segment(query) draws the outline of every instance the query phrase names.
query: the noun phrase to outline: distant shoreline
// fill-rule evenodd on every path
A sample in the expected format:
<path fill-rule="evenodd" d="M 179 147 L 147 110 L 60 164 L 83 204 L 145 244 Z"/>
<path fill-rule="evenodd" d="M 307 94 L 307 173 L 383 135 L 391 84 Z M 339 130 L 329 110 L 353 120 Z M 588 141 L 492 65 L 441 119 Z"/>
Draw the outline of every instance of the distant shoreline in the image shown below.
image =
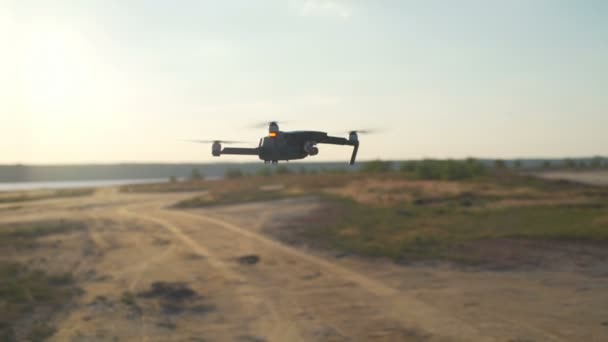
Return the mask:
<path fill-rule="evenodd" d="M 207 179 L 214 179 L 223 177 L 228 169 L 238 169 L 247 174 L 254 174 L 263 168 L 272 167 L 260 162 L 250 163 L 229 163 L 205 164 L 201 163 L 175 164 L 98 164 L 76 165 L 0 165 L 0 182 L 14 183 L 21 182 L 83 181 L 106 180 L 153 179 L 164 179 L 168 181 L 172 177 L 184 179 L 191 177 L 194 170 Z M 359 165 L 350 166 L 345 162 L 291 162 L 278 164 L 281 166 L 285 166 L 294 171 L 298 171 L 302 169 L 313 170 L 341 168 L 345 170 L 358 170 Z"/>
<path fill-rule="evenodd" d="M 96 180 L 74 181 L 51 181 L 41 182 L 37 181 L 13 182 L 0 182 L 0 192 L 25 191 L 47 189 L 63 189 L 86 188 L 94 188 L 126 185 L 156 183 L 169 181 L 165 178 L 154 178 L 152 179 L 136 179 Z"/>

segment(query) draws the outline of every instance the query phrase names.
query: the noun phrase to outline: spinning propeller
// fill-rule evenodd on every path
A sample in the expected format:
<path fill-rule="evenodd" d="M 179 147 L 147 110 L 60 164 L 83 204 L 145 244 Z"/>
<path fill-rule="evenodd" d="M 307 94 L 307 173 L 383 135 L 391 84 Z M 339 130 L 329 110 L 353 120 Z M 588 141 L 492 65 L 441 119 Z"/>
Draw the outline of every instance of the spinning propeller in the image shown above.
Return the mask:
<path fill-rule="evenodd" d="M 266 128 L 272 125 L 274 125 L 278 126 L 280 124 L 278 123 L 283 124 L 291 122 L 289 121 L 269 120 L 267 121 L 263 121 L 254 123 L 248 126 L 250 128 L 255 128 L 257 129 L 262 128 Z"/>
<path fill-rule="evenodd" d="M 376 129 L 356 129 L 358 130 L 353 130 L 345 132 L 345 133 L 349 134 L 353 133 L 362 134 L 371 134 L 380 133 L 380 130 Z"/>
<path fill-rule="evenodd" d="M 224 144 L 231 144 L 248 143 L 243 141 L 222 140 L 184 140 L 184 141 L 197 143 L 210 144 L 217 144 L 215 143 Z"/>

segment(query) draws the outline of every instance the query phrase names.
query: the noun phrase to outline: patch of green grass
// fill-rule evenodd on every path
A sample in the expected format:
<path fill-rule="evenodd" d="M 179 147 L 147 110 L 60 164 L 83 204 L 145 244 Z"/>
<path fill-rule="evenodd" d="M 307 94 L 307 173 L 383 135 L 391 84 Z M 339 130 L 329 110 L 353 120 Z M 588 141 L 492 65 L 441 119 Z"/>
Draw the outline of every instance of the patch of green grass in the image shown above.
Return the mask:
<path fill-rule="evenodd" d="M 463 186 L 461 192 L 450 191 L 443 193 L 439 191 L 425 193 L 417 189 L 407 171 L 403 172 L 272 176 L 272 183 L 281 185 L 282 189 L 274 191 L 262 191 L 260 186 L 269 184 L 268 177 L 248 177 L 236 180 L 212 182 L 206 194 L 176 203 L 176 208 L 189 208 L 272 200 L 293 196 L 314 195 L 321 197 L 326 206 L 298 222 L 290 223 L 291 227 L 282 231 L 296 232 L 291 236 L 278 236 L 289 241 L 303 241 L 318 246 L 371 257 L 387 257 L 399 260 L 441 259 L 470 263 L 479 263 L 479 257 L 467 247 L 484 241 L 506 239 L 562 241 L 608 244 L 608 190 L 569 182 L 545 180 L 504 170 L 483 172 L 464 180 L 437 181 L 437 187 L 452 185 L 459 181 Z M 379 189 L 379 199 L 383 191 L 396 195 L 409 192 L 405 199 L 375 205 L 371 203 L 362 204 L 348 198 L 328 195 L 325 189 L 344 186 L 353 181 L 390 179 L 397 181 L 407 177 L 410 186 L 391 189 Z M 459 162 L 447 162 L 440 164 L 457 174 L 461 168 L 452 166 L 477 165 L 471 161 Z M 577 204 L 558 204 L 569 198 L 581 199 Z M 421 182 L 421 189 L 430 184 Z M 493 205 L 500 202 L 509 202 L 504 205 Z M 554 197 L 556 204 L 549 204 Z"/>
<path fill-rule="evenodd" d="M 0 320 L 0 341 L 16 341 L 16 337 L 14 331 L 13 325 L 10 321 L 6 321 Z"/>
<path fill-rule="evenodd" d="M 50 221 L 41 221 L 25 222 L 2 224 L 0 227 L 0 247 L 22 247 L 33 246 L 37 238 L 43 237 L 55 234 L 60 234 L 83 229 L 85 228 L 85 223 L 78 221 L 56 220 L 52 220 Z"/>
<path fill-rule="evenodd" d="M 219 205 L 235 204 L 262 201 L 270 201 L 290 197 L 299 196 L 299 194 L 291 194 L 284 191 L 267 191 L 255 189 L 249 189 L 244 191 L 234 192 L 224 192 L 216 194 L 207 194 L 180 201 L 173 206 L 176 208 L 192 208 Z"/>
<path fill-rule="evenodd" d="M 50 275 L 40 270 L 32 270 L 20 264 L 14 263 L 2 263 L 0 266 L 0 298 L 8 303 L 19 304 L 36 303 L 59 303 L 68 295 L 69 291 L 63 287 L 73 284 L 73 280 L 70 275 Z"/>
<path fill-rule="evenodd" d="M 463 213 L 456 215 L 450 223 L 444 226 L 457 233 L 476 234 L 480 237 L 488 237 L 492 238 L 503 237 L 529 238 L 537 239 L 591 241 L 608 241 L 608 226 L 599 219 L 608 213 L 605 205 L 598 204 L 590 205 L 566 205 L 513 207 L 469 213 Z M 458 230 L 457 227 L 465 227 Z"/>
<path fill-rule="evenodd" d="M 68 302 L 78 291 L 75 287 L 71 275 L 67 274 L 56 275 L 48 274 L 40 270 L 31 269 L 19 263 L 0 262 L 0 302 L 3 308 L 0 312 L 0 340 L 5 341 L 19 340 L 15 330 L 16 325 L 29 314 L 42 307 L 57 308 Z M 27 338 L 32 341 L 43 341 L 54 334 L 54 327 L 44 323 L 33 326 L 27 334 Z"/>
<path fill-rule="evenodd" d="M 207 193 L 188 199 L 179 202 L 174 205 L 175 208 L 191 208 L 218 205 L 234 204 L 258 201 L 267 201 L 290 197 L 315 194 L 324 189 L 346 185 L 356 179 L 368 177 L 364 175 L 331 173 L 331 174 L 314 175 L 310 174 L 303 175 L 293 174 L 286 174 L 274 175 L 270 177 L 263 176 L 249 177 L 208 182 L 206 187 Z M 282 188 L 278 190 L 262 190 L 267 186 L 278 186 Z M 395 176 L 400 176 L 396 172 Z M 381 177 L 387 177 L 385 174 Z"/>
<path fill-rule="evenodd" d="M 475 259 L 458 248 L 469 243 L 486 239 L 515 238 L 523 239 L 577 241 L 603 243 L 608 243 L 608 224 L 600 218 L 607 218 L 608 212 L 607 206 L 601 203 L 591 205 L 569 206 L 528 206 L 475 210 L 465 206 L 448 203 L 437 206 L 406 204 L 393 207 L 376 207 L 360 204 L 347 199 L 326 196 L 327 207 L 315 214 L 314 220 L 305 222 L 306 229 L 294 229 L 306 240 L 317 245 L 366 256 L 392 258 L 396 260 L 407 259 Z"/>
<path fill-rule="evenodd" d="M 52 312 L 69 302 L 72 297 L 80 293 L 70 273 L 48 273 L 39 269 L 29 268 L 25 264 L 11 261 L 11 256 L 19 252 L 28 253 L 26 249 L 36 246 L 38 239 L 56 234 L 61 234 L 84 229 L 86 224 L 79 221 L 57 220 L 41 221 L 6 223 L 0 225 L 0 253 L 7 256 L 0 263 L 0 341 L 19 341 L 23 340 L 36 341 L 46 340 L 54 334 L 55 330 L 52 326 L 44 322 L 40 322 L 33 325 L 24 323 L 29 315 L 42 309 L 46 312 Z"/>
<path fill-rule="evenodd" d="M 520 174 L 506 170 L 501 170 L 490 173 L 479 179 L 482 182 L 490 183 L 504 187 L 527 187 L 548 193 L 568 191 L 582 191 L 586 190 L 593 191 L 601 191 L 605 192 L 605 190 L 589 185 L 563 180 L 556 180 L 544 179 L 532 175 L 524 174 Z"/>
<path fill-rule="evenodd" d="M 33 342 L 45 341 L 55 334 L 56 330 L 54 327 L 46 323 L 39 323 L 34 326 L 28 335 L 28 339 Z"/>
<path fill-rule="evenodd" d="M 465 160 L 438 160 L 428 159 L 417 161 L 403 161 L 399 169 L 403 172 L 409 173 L 413 178 L 423 180 L 452 180 L 473 179 L 487 174 L 486 166 L 474 159 L 470 158 Z"/>
<path fill-rule="evenodd" d="M 135 298 L 134 294 L 128 291 L 124 291 L 122 295 L 120 301 L 124 304 L 128 306 L 134 306 L 136 305 Z"/>

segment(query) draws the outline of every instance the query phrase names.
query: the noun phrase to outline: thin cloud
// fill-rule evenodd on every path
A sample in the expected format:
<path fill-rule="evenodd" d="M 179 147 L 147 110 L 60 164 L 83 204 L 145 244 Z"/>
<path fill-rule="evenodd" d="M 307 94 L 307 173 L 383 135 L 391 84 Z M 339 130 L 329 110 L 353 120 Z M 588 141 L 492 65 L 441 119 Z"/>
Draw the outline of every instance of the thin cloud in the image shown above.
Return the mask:
<path fill-rule="evenodd" d="M 301 16 L 335 16 L 345 18 L 349 18 L 352 14 L 352 9 L 343 2 L 334 0 L 301 0 L 295 2 L 297 10 Z"/>
<path fill-rule="evenodd" d="M 233 52 L 230 45 L 226 41 L 218 40 L 205 40 L 199 44 L 199 45 L 196 49 L 197 56 L 202 57 L 219 58 L 223 58 L 231 56 Z"/>

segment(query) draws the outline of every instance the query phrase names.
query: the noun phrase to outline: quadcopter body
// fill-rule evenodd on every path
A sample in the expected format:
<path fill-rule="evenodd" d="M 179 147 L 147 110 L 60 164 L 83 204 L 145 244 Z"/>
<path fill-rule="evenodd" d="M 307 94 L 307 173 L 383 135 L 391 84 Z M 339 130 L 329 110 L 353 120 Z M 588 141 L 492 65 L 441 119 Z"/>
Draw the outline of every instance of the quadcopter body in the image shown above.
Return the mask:
<path fill-rule="evenodd" d="M 353 131 L 349 132 L 348 138 L 331 136 L 325 132 L 317 131 L 281 131 L 277 123 L 273 121 L 268 124 L 268 135 L 260 139 L 258 146 L 253 148 L 233 147 L 222 147 L 222 143 L 234 143 L 229 141 L 222 141 L 218 140 L 212 141 L 212 155 L 216 157 L 223 155 L 256 155 L 266 163 L 271 163 L 275 164 L 281 161 L 285 161 L 303 159 L 309 156 L 314 156 L 319 153 L 318 144 L 323 144 L 344 145 L 353 147 L 350 162 L 352 166 L 355 162 L 359 146 L 358 131 Z M 196 142 L 206 143 L 210 141 L 197 141 Z"/>

